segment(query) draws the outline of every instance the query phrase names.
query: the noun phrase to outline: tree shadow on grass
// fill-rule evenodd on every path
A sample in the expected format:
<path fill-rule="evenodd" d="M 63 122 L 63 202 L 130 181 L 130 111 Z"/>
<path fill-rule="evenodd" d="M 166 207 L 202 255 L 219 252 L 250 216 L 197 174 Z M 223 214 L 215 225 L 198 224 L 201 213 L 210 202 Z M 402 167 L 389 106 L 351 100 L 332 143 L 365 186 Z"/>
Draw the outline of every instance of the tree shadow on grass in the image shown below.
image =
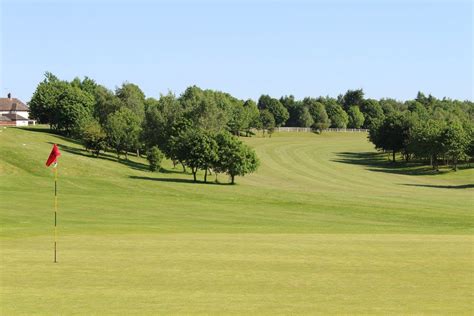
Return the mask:
<path fill-rule="evenodd" d="M 58 144 L 59 150 L 67 152 L 76 155 L 78 155 L 94 159 L 104 160 L 116 162 L 127 166 L 135 170 L 139 170 L 141 171 L 148 170 L 148 166 L 145 164 L 131 160 L 119 159 L 114 155 L 109 153 L 102 153 L 97 157 L 88 152 L 84 149 L 69 146 L 61 144 Z M 52 141 L 48 143 L 53 144 Z"/>
<path fill-rule="evenodd" d="M 387 154 L 374 152 L 339 152 L 335 153 L 338 158 L 331 160 L 335 162 L 356 165 L 361 165 L 367 167 L 366 169 L 371 171 L 396 174 L 411 175 L 435 175 L 450 172 L 445 170 L 437 171 L 428 166 L 421 163 L 411 162 L 405 162 L 399 161 L 394 163 L 387 159 Z"/>
<path fill-rule="evenodd" d="M 132 179 L 145 180 L 156 181 L 160 182 L 179 183 L 197 184 L 208 185 L 233 185 L 230 183 L 219 183 L 213 182 L 193 181 L 193 179 L 170 178 L 158 178 L 142 176 L 130 176 L 128 177 Z"/>
<path fill-rule="evenodd" d="M 432 188 L 449 189 L 463 189 L 474 188 L 474 184 L 456 185 L 437 185 L 419 184 L 398 184 L 401 185 L 407 186 L 422 187 Z"/>
<path fill-rule="evenodd" d="M 74 139 L 66 136 L 61 133 L 61 132 L 53 130 L 46 128 L 25 127 L 24 127 L 19 128 L 23 130 L 30 132 L 34 132 L 38 133 L 49 134 L 54 136 L 62 140 L 73 143 L 79 145 L 81 144 L 80 141 Z M 50 143 L 51 145 L 51 142 L 47 142 Z"/>
<path fill-rule="evenodd" d="M 161 168 L 160 171 L 160 173 L 167 174 L 192 174 L 188 171 L 185 172 L 181 169 L 183 168 L 173 169 L 175 168 L 169 169 Z"/>

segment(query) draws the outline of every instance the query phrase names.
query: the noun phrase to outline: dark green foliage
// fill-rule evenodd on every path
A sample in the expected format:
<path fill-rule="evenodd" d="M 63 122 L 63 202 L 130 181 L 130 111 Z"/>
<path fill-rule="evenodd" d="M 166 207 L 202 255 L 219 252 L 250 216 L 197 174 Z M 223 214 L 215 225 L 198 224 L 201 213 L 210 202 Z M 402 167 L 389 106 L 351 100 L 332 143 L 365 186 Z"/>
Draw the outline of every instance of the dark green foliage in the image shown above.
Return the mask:
<path fill-rule="evenodd" d="M 140 145 L 139 138 L 141 131 L 140 118 L 128 108 L 123 107 L 109 117 L 106 127 L 107 139 L 110 146 L 116 151 L 117 157 L 120 157 L 121 152 L 125 153 L 125 158 L 128 159 L 128 152 L 133 151 L 138 149 Z"/>
<path fill-rule="evenodd" d="M 442 122 L 434 120 L 429 120 L 424 122 L 421 122 L 413 127 L 411 131 L 408 147 L 408 150 L 413 153 L 416 157 L 421 158 L 428 159 L 433 167 L 433 169 L 438 169 L 438 158 L 443 154 L 444 148 L 441 134 L 444 128 L 444 124 Z"/>
<path fill-rule="evenodd" d="M 314 120 L 310 112 L 309 111 L 308 107 L 300 107 L 298 112 L 298 126 L 303 127 L 309 127 L 313 126 L 314 122 Z"/>
<path fill-rule="evenodd" d="M 258 101 L 258 108 L 261 110 L 267 110 L 273 115 L 276 128 L 284 125 L 288 119 L 289 115 L 288 111 L 282 104 L 278 99 L 272 98 L 267 95 L 262 95 Z"/>
<path fill-rule="evenodd" d="M 364 100 L 364 93 L 362 89 L 359 89 L 355 90 L 348 90 L 345 94 L 345 95 L 339 98 L 339 102 L 343 107 L 344 110 L 347 111 L 353 106 L 357 106 L 357 107 L 361 106 Z"/>
<path fill-rule="evenodd" d="M 269 110 L 265 109 L 260 111 L 260 126 L 263 130 L 263 133 L 268 132 L 270 136 L 273 132 L 275 128 L 275 120 L 272 114 Z"/>
<path fill-rule="evenodd" d="M 384 117 L 385 117 L 384 112 L 381 106 L 377 100 L 369 99 L 363 101 L 360 107 L 360 109 L 364 115 L 365 119 L 363 127 L 366 128 L 371 128 L 375 125 L 373 124 L 377 124 L 382 121 L 383 121 Z"/>
<path fill-rule="evenodd" d="M 232 114 L 240 114 L 233 111 L 233 107 L 237 105 L 241 106 L 243 102 L 233 97 L 229 94 L 218 91 L 208 90 L 203 90 L 195 86 L 193 86 L 186 89 L 184 93 L 180 96 L 179 100 L 184 110 L 184 116 L 192 122 L 194 126 L 197 126 L 208 131 L 217 132 L 226 129 L 228 123 L 231 118 Z M 237 129 L 244 125 L 239 121 L 237 124 Z M 237 118 L 238 120 L 242 118 Z"/>
<path fill-rule="evenodd" d="M 100 85 L 98 85 L 95 89 L 93 94 L 95 99 L 94 111 L 93 112 L 95 117 L 98 119 L 102 126 L 105 126 L 109 116 L 114 113 L 118 110 L 123 106 L 123 102 L 115 95 L 113 91 L 111 91 Z"/>
<path fill-rule="evenodd" d="M 450 157 L 453 164 L 453 168 L 456 172 L 457 168 L 458 161 L 466 158 L 470 143 L 471 143 L 470 136 L 463 128 L 459 122 L 454 121 L 449 124 L 443 131 L 441 136 L 444 147 L 445 154 Z"/>
<path fill-rule="evenodd" d="M 291 96 L 285 96 L 280 98 L 280 103 L 285 107 L 288 112 L 289 116 L 287 122 L 286 120 L 285 126 L 294 127 L 298 127 L 299 125 L 299 118 L 302 106 L 303 106 L 302 102 L 296 101 L 294 95 L 289 95 Z"/>
<path fill-rule="evenodd" d="M 335 102 L 328 102 L 325 107 L 329 118 L 331 122 L 331 127 L 338 128 L 346 128 L 348 123 L 349 119 L 347 114 L 339 104 Z"/>
<path fill-rule="evenodd" d="M 92 118 L 88 119 L 85 119 L 81 121 L 79 129 L 79 136 L 83 145 L 86 150 L 90 150 L 97 158 L 101 151 L 105 150 L 107 145 L 107 135 L 98 121 Z"/>
<path fill-rule="evenodd" d="M 75 84 L 71 84 L 65 81 L 61 81 L 51 73 L 47 72 L 43 81 L 38 86 L 29 104 L 31 118 L 36 119 L 41 123 L 47 123 L 53 129 L 70 135 L 74 130 L 78 128 L 79 121 L 85 117 L 91 116 L 93 111 L 94 99 L 92 95 Z"/>
<path fill-rule="evenodd" d="M 207 182 L 207 178 L 208 170 L 218 161 L 218 147 L 216 141 L 209 132 L 201 129 L 190 129 L 178 136 L 178 144 L 180 155 L 185 165 L 191 169 L 194 181 L 197 181 L 196 175 L 199 168 L 205 171 L 204 181 Z"/>
<path fill-rule="evenodd" d="M 307 107 L 313 119 L 313 123 L 312 128 L 320 133 L 324 130 L 330 127 L 331 123 L 325 108 L 324 104 L 313 98 L 308 98 L 308 97 L 303 100 L 303 105 Z"/>
<path fill-rule="evenodd" d="M 159 170 L 161 166 L 162 161 L 164 157 L 164 155 L 157 146 L 152 146 L 147 152 L 147 159 L 149 163 L 149 167 L 152 172 Z"/>
<path fill-rule="evenodd" d="M 353 128 L 361 128 L 363 125 L 365 120 L 364 116 L 357 106 L 351 106 L 347 112 L 349 117 L 348 127 Z"/>
<path fill-rule="evenodd" d="M 50 122 L 53 129 L 64 132 L 69 135 L 74 129 L 78 127 L 79 122 L 82 118 L 91 116 L 92 114 L 94 102 L 93 96 L 88 93 L 83 91 L 79 88 L 68 85 L 64 87 L 63 92 L 58 96 L 56 105 L 53 107 L 52 122 Z"/>
<path fill-rule="evenodd" d="M 248 100 L 244 102 L 243 106 L 244 110 L 244 118 L 246 123 L 245 124 L 244 123 L 246 136 L 249 136 L 251 132 L 251 129 L 257 129 L 260 125 L 260 114 L 258 108 L 256 104 L 253 100 L 249 99 Z"/>
<path fill-rule="evenodd" d="M 369 138 L 376 148 L 386 151 L 391 151 L 393 155 L 393 160 L 395 163 L 395 154 L 401 151 L 405 146 L 406 141 L 405 132 L 403 121 L 403 116 L 399 114 L 393 114 L 388 116 L 378 125 L 373 126 L 369 133 Z"/>
<path fill-rule="evenodd" d="M 384 115 L 388 115 L 393 113 L 396 112 L 401 112 L 405 110 L 406 110 L 406 105 L 394 99 L 388 98 L 383 98 L 379 100 L 379 103 L 382 108 Z"/>
<path fill-rule="evenodd" d="M 216 141 L 217 136 L 229 148 L 236 151 L 235 155 L 243 159 L 245 151 L 237 139 L 224 136 L 228 131 L 235 135 L 254 135 L 256 129 L 271 135 L 278 126 L 312 127 L 315 131 L 321 132 L 330 126 L 338 128 L 369 128 L 370 139 L 378 149 L 392 152 L 394 160 L 396 153 L 402 154 L 406 161 L 413 159 L 430 163 L 436 170 L 440 161 L 451 162 L 456 170 L 458 162 L 472 159 L 474 155 L 474 102 L 454 100 L 448 98 L 438 99 L 431 95 L 426 96 L 420 91 L 415 99 L 404 102 L 386 98 L 378 100 L 364 98 L 364 90 L 350 90 L 336 99 L 330 97 L 306 98 L 297 101 L 293 95 L 277 98 L 262 94 L 257 104 L 251 99 L 244 101 L 223 92 L 212 90 L 204 90 L 196 86 L 188 87 L 178 98 L 173 94 L 161 95 L 159 99 L 147 98 L 137 85 L 126 82 L 114 91 L 109 90 L 87 77 L 83 79 L 75 78 L 70 82 L 63 81 L 47 71 L 44 81 L 39 83 L 29 104 L 31 118 L 49 124 L 51 128 L 80 140 L 86 149 L 97 155 L 108 146 L 117 152 L 118 157 L 124 153 L 146 149 L 157 148 L 176 165 L 180 163 L 185 171 L 186 165 L 191 168 L 195 179 L 198 168 L 205 171 L 205 181 L 210 166 L 231 176 L 240 175 L 240 171 L 230 171 L 219 165 L 219 152 L 229 157 L 229 152 L 219 151 Z"/>
<path fill-rule="evenodd" d="M 218 147 L 217 159 L 213 166 L 214 171 L 221 173 L 226 173 L 230 176 L 232 185 L 235 183 L 235 176 L 243 176 L 246 174 L 254 172 L 258 168 L 259 162 L 254 150 L 244 144 L 238 139 L 228 133 L 225 132 L 217 134 L 216 139 Z"/>
<path fill-rule="evenodd" d="M 66 90 L 68 83 L 60 80 L 50 72 L 45 72 L 45 78 L 37 87 L 29 103 L 30 113 L 30 118 L 38 120 L 39 123 L 48 124 L 52 127 L 56 125 L 53 117 L 54 111 L 60 95 Z"/>
<path fill-rule="evenodd" d="M 134 113 L 141 119 L 143 118 L 145 106 L 145 95 L 141 89 L 137 85 L 130 83 L 123 83 L 122 86 L 116 89 L 115 94 L 122 102 L 122 105 L 128 108 Z"/>

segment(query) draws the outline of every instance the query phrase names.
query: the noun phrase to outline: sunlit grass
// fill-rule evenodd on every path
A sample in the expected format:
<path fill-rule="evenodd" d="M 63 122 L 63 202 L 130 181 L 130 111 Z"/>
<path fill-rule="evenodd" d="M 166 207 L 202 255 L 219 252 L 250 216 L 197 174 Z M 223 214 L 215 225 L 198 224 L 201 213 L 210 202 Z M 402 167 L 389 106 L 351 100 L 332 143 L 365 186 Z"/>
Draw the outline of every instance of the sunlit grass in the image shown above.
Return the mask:
<path fill-rule="evenodd" d="M 243 139 L 256 149 L 262 164 L 257 174 L 237 178 L 237 185 L 192 184 L 192 176 L 166 162 L 162 173 L 149 173 L 144 159 L 134 157 L 118 163 L 113 152 L 93 159 L 76 143 L 48 133 L 10 128 L 0 131 L 1 249 L 1 314 L 150 314 L 191 313 L 204 314 L 413 313 L 470 314 L 473 309 L 474 278 L 473 227 L 473 169 L 433 175 L 422 166 L 392 165 L 375 152 L 363 133 L 276 134 L 271 138 Z M 53 174 L 44 164 L 53 143 L 58 143 L 62 151 L 59 167 L 59 264 L 52 264 L 52 238 Z M 228 182 L 226 175 L 218 175 L 219 183 Z"/>

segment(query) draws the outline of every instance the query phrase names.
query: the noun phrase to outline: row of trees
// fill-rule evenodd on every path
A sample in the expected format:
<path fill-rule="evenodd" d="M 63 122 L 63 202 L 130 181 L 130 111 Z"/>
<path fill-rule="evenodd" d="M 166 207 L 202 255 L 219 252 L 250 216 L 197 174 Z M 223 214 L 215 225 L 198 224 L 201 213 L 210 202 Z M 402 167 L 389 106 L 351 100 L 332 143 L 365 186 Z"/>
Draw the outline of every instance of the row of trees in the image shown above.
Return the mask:
<path fill-rule="evenodd" d="M 389 115 L 382 120 L 375 122 L 369 132 L 369 138 L 378 150 L 391 151 L 394 163 L 397 153 L 401 153 L 406 162 L 414 159 L 427 162 L 436 170 L 439 170 L 439 162 L 441 161 L 447 164 L 452 163 L 454 170 L 457 170 L 458 161 L 465 161 L 474 157 L 474 131 L 472 121 L 467 115 L 463 115 L 457 116 L 454 112 L 455 108 L 451 108 L 447 113 L 448 119 L 437 117 L 437 113 L 431 107 L 413 107 L 406 111 L 402 112 L 393 113 Z"/>
<path fill-rule="evenodd" d="M 87 150 L 98 156 L 102 150 L 113 149 L 119 159 L 122 154 L 127 159 L 130 152 L 147 153 L 151 169 L 158 170 L 161 152 L 175 164 L 181 164 L 184 172 L 188 166 L 196 182 L 197 170 L 203 170 L 206 182 L 208 172 L 228 173 L 233 184 L 236 177 L 255 171 L 259 163 L 254 151 L 229 132 L 239 133 L 242 131 L 250 133 L 250 122 L 258 121 L 261 114 L 253 101 L 242 102 L 225 93 L 190 87 L 178 98 L 173 94 L 162 95 L 159 99 L 147 98 L 137 85 L 125 83 L 114 91 L 109 90 L 86 77 L 82 80 L 77 78 L 70 82 L 61 80 L 50 73 L 46 73 L 45 78 L 38 86 L 29 104 L 32 117 L 43 123 L 49 124 L 52 129 L 81 140 Z M 231 118 L 227 115 L 230 111 L 237 113 Z"/>
<path fill-rule="evenodd" d="M 218 136 L 227 131 L 234 135 L 251 135 L 258 129 L 271 135 L 275 127 L 285 126 L 311 127 L 316 131 L 321 132 L 328 127 L 345 128 L 367 128 L 371 130 L 370 138 L 379 149 L 403 153 L 406 159 L 418 158 L 427 159 L 427 154 L 416 151 L 422 146 L 415 146 L 415 138 L 421 128 L 431 128 L 432 122 L 442 130 L 457 122 L 472 143 L 472 123 L 474 119 L 474 104 L 470 101 L 439 99 L 419 93 L 414 100 L 402 102 L 392 99 L 366 99 L 363 90 L 350 90 L 336 98 L 326 97 L 296 99 L 292 96 L 284 96 L 278 99 L 264 94 L 256 102 L 250 99 L 241 101 L 227 93 L 191 86 L 178 96 L 171 93 L 161 95 L 159 99 L 147 98 L 137 85 L 126 83 L 112 91 L 86 77 L 82 80 L 77 78 L 70 82 L 60 80 L 51 73 L 46 73 L 45 78 L 38 86 L 29 104 L 32 117 L 43 123 L 49 123 L 52 129 L 80 138 L 87 148 L 97 155 L 107 148 L 111 148 L 120 156 L 133 152 L 148 151 L 155 146 L 176 164 L 195 169 L 194 165 L 181 155 L 179 145 L 188 140 L 183 138 L 193 133 L 197 135 L 203 134 L 201 141 L 209 138 L 218 143 Z M 446 148 L 437 152 L 436 157 L 444 156 L 451 151 Z M 215 170 L 220 170 L 212 159 L 205 163 Z M 389 127 L 398 126 L 398 121 L 403 127 L 398 132 L 390 131 Z M 203 164 L 198 169 L 208 170 Z M 468 148 L 463 153 L 470 154 Z"/>

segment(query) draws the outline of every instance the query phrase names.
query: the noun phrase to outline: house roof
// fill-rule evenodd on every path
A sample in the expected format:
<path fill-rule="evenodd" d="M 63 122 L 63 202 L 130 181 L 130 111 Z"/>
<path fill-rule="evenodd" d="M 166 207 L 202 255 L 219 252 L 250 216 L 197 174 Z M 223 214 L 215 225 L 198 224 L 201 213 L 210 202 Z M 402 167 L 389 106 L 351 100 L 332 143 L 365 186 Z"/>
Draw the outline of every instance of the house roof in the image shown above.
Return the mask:
<path fill-rule="evenodd" d="M 16 98 L 0 98 L 0 111 L 29 111 L 29 109 L 23 102 Z"/>
<path fill-rule="evenodd" d="M 11 120 L 12 121 L 28 121 L 28 119 L 21 116 L 17 114 L 13 113 L 8 113 L 10 114 L 2 114 L 2 116 L 7 118 Z"/>

